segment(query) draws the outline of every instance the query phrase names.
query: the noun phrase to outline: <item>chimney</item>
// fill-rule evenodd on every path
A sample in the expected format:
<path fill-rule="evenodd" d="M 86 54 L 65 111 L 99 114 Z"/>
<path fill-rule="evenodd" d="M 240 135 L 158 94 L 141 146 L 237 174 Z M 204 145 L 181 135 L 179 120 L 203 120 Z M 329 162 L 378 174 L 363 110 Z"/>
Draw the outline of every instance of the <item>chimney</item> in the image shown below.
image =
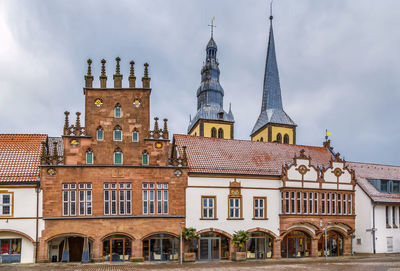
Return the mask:
<path fill-rule="evenodd" d="M 119 63 L 121 59 L 118 56 L 116 59 L 116 72 L 113 76 L 114 82 L 114 88 L 122 88 L 122 80 L 123 76 L 120 73 L 120 63 Z"/>
<path fill-rule="evenodd" d="M 131 61 L 130 64 L 130 69 L 129 84 L 129 88 L 135 88 L 135 84 L 136 78 L 134 72 L 134 66 L 135 62 L 133 61 Z"/>
<path fill-rule="evenodd" d="M 88 65 L 88 69 L 87 74 L 85 77 L 85 87 L 88 88 L 92 88 L 93 86 L 93 77 L 91 73 L 91 68 L 92 60 L 90 59 L 87 60 Z"/>
<path fill-rule="evenodd" d="M 106 61 L 107 60 L 103 59 L 101 61 L 102 66 L 101 69 L 101 74 L 99 78 L 100 78 L 100 88 L 106 88 L 107 76 L 106 77 L 105 65 Z"/>
<path fill-rule="evenodd" d="M 148 72 L 148 68 L 149 64 L 147 63 L 145 63 L 144 66 L 144 76 L 142 78 L 142 88 L 150 88 L 150 81 L 151 77 L 150 79 Z"/>

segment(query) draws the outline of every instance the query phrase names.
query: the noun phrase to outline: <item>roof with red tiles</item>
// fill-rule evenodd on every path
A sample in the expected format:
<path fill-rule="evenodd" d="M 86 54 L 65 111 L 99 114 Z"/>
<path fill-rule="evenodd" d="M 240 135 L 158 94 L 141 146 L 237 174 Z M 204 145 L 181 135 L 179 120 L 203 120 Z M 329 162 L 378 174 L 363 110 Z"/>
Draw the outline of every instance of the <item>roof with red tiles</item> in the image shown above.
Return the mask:
<path fill-rule="evenodd" d="M 0 134 L 0 183 L 11 182 L 9 183 L 20 182 L 37 182 L 39 177 L 39 170 L 41 150 L 41 142 L 48 140 L 47 139 L 47 135 L 37 134 Z"/>
<path fill-rule="evenodd" d="M 355 170 L 356 177 L 358 185 L 362 188 L 373 201 L 380 203 L 400 203 L 400 194 L 383 193 L 377 190 L 368 180 L 369 179 L 400 180 L 400 166 L 396 166 L 375 164 L 364 163 L 354 162 L 347 162 L 347 165 L 351 168 Z"/>
<path fill-rule="evenodd" d="M 299 156 L 300 150 L 304 149 L 306 155 L 311 157 L 311 163 L 315 166 L 328 166 L 332 156 L 330 152 L 324 147 L 319 147 L 262 142 L 255 142 L 247 140 L 234 140 L 211 138 L 183 135 L 174 135 L 174 140 L 181 156 L 183 152 L 183 146 L 187 147 L 186 151 L 188 160 L 189 173 L 208 174 L 244 175 L 267 176 L 280 176 L 282 171 L 282 166 L 286 164 L 291 164 L 295 155 Z"/>

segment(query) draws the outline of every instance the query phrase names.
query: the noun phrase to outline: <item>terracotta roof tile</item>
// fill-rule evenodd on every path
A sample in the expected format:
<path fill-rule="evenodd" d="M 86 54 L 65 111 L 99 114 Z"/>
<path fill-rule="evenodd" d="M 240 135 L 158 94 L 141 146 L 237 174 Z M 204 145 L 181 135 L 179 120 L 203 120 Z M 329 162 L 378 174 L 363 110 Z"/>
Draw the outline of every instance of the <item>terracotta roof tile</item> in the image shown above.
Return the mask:
<path fill-rule="evenodd" d="M 368 194 L 370 198 L 376 202 L 385 203 L 400 203 L 400 194 L 396 194 L 384 193 L 378 191 L 367 179 L 379 179 L 396 180 L 400 180 L 400 166 L 383 165 L 375 164 L 364 163 L 354 162 L 347 162 L 347 165 L 351 168 L 355 170 L 358 185 Z"/>
<path fill-rule="evenodd" d="M 0 182 L 37 182 L 39 175 L 39 170 L 41 150 L 41 142 L 48 140 L 47 139 L 47 135 L 31 134 L 0 134 Z"/>
<path fill-rule="evenodd" d="M 301 149 L 305 149 L 305 155 L 310 155 L 312 159 L 311 163 L 316 166 L 327 166 L 332 157 L 329 151 L 323 147 L 317 147 L 297 145 L 292 145 L 264 142 L 254 142 L 246 140 L 232 140 L 212 138 L 199 137 L 184 135 L 174 135 L 174 140 L 182 156 L 183 146 L 187 147 L 187 153 L 189 169 L 190 173 L 252 175 L 270 175 L 281 176 L 282 166 L 289 163 L 293 163 L 294 155 L 298 156 Z"/>

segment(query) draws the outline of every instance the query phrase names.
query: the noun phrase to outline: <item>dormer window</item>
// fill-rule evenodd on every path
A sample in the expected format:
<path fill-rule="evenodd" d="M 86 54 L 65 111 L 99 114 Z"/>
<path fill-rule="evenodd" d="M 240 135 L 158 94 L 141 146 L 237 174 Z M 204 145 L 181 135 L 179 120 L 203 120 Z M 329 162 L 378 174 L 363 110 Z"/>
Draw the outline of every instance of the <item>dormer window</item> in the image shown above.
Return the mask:
<path fill-rule="evenodd" d="M 117 103 L 114 109 L 114 117 L 117 118 L 121 118 L 121 114 L 122 112 L 121 107 L 119 103 Z"/>
<path fill-rule="evenodd" d="M 93 164 L 93 153 L 90 148 L 86 153 L 86 164 Z"/>
<path fill-rule="evenodd" d="M 142 165 L 148 165 L 149 163 L 149 159 L 147 151 L 145 150 L 142 154 Z"/>
<path fill-rule="evenodd" d="M 113 159 L 114 164 L 118 165 L 123 164 L 123 155 L 122 150 L 118 147 L 117 147 L 114 152 L 114 156 Z"/>
<path fill-rule="evenodd" d="M 114 128 L 113 135 L 113 140 L 116 141 L 122 141 L 122 130 L 120 126 L 118 125 Z"/>
<path fill-rule="evenodd" d="M 218 114 L 218 118 L 221 119 L 223 119 L 224 115 L 224 112 L 219 112 Z"/>
<path fill-rule="evenodd" d="M 100 125 L 97 129 L 97 134 L 96 132 L 97 138 L 98 141 L 103 141 L 104 137 L 104 132 L 101 126 Z"/>

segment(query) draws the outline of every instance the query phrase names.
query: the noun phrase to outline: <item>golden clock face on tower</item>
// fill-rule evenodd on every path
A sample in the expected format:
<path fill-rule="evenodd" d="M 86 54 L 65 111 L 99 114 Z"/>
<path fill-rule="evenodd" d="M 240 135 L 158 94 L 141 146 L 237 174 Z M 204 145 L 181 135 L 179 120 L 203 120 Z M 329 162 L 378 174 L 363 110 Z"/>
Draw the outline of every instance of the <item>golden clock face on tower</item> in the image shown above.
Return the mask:
<path fill-rule="evenodd" d="M 139 107 L 141 105 L 141 101 L 139 99 L 135 99 L 133 102 L 133 104 L 135 107 Z"/>
<path fill-rule="evenodd" d="M 338 177 L 342 175 L 343 172 L 342 171 L 340 168 L 336 168 L 334 171 L 334 175 Z"/>
<path fill-rule="evenodd" d="M 47 172 L 50 176 L 54 176 L 56 173 L 56 169 L 52 168 L 49 168 L 47 171 Z"/>
<path fill-rule="evenodd" d="M 155 145 L 156 148 L 159 149 L 162 147 L 162 143 L 161 142 L 157 142 Z"/>
<path fill-rule="evenodd" d="M 98 107 L 102 106 L 103 102 L 102 103 L 102 99 L 98 98 L 96 99 L 95 100 L 95 105 Z"/>

